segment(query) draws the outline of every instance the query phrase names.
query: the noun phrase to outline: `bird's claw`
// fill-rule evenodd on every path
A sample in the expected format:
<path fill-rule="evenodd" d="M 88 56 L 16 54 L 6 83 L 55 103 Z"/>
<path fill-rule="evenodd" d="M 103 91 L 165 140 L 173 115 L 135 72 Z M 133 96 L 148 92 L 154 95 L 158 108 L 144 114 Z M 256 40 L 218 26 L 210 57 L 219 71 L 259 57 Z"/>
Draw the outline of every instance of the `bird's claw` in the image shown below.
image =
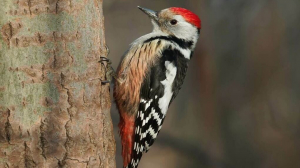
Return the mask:
<path fill-rule="evenodd" d="M 105 46 L 105 53 L 106 57 L 101 56 L 100 57 L 99 63 L 100 62 L 106 61 L 109 62 L 111 61 L 107 58 L 108 54 L 109 56 L 110 50 L 109 48 L 106 44 Z"/>
<path fill-rule="evenodd" d="M 101 84 L 105 85 L 106 84 L 111 82 L 107 80 L 102 81 L 101 79 Z"/>
<path fill-rule="evenodd" d="M 102 62 L 106 62 L 110 64 L 111 64 L 110 58 L 109 60 L 107 57 L 100 56 L 100 60 L 97 62 L 104 63 Z"/>
<path fill-rule="evenodd" d="M 105 66 L 105 75 L 106 80 L 101 80 L 102 85 L 103 84 L 106 84 L 111 82 L 113 77 L 115 78 L 116 77 L 114 69 L 113 69 L 111 61 L 106 57 L 102 57 L 101 55 L 100 60 L 99 62 Z M 103 61 L 104 62 L 106 62 L 106 65 L 104 65 Z"/>
<path fill-rule="evenodd" d="M 102 64 L 103 66 L 104 64 L 105 70 L 105 76 L 106 80 L 101 80 L 100 78 L 102 85 L 103 83 L 103 85 L 111 82 L 113 78 L 117 80 L 118 82 L 119 80 L 116 75 L 116 73 L 113 68 L 112 65 L 112 63 L 110 59 L 106 57 L 102 56 L 100 56 L 100 60 L 98 62 Z M 106 56 L 108 55 L 110 51 L 107 45 L 106 47 L 105 45 L 106 49 Z M 106 62 L 106 65 L 103 63 Z"/>

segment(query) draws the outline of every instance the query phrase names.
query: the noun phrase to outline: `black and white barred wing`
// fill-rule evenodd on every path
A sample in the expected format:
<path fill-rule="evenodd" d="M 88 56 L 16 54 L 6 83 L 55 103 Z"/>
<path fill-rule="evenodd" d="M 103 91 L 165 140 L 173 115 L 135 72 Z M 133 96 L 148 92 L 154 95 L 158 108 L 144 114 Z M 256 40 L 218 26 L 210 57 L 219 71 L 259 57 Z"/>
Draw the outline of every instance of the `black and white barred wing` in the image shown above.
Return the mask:
<path fill-rule="evenodd" d="M 137 116 L 135 122 L 135 132 L 133 148 L 133 156 L 131 162 L 131 167 L 136 168 L 141 158 L 143 153 L 149 150 L 150 146 L 154 143 L 154 141 L 158 134 L 162 124 L 165 116 L 162 111 L 159 105 L 159 99 L 163 96 L 164 88 L 160 81 L 166 78 L 160 66 L 152 67 L 142 85 L 141 89 L 141 93 L 140 97 L 141 97 L 138 111 Z"/>
<path fill-rule="evenodd" d="M 182 56 L 180 52 L 172 49 L 165 49 L 162 53 L 162 57 L 157 64 L 150 69 L 141 87 L 141 91 L 139 108 L 137 116 L 135 122 L 135 130 L 133 156 L 131 162 L 131 167 L 137 167 L 143 153 L 148 151 L 150 147 L 154 142 L 160 130 L 167 112 L 169 106 L 171 102 L 177 94 L 180 87 L 184 78 L 187 67 L 187 60 Z M 183 71 L 184 75 L 177 70 Z"/>

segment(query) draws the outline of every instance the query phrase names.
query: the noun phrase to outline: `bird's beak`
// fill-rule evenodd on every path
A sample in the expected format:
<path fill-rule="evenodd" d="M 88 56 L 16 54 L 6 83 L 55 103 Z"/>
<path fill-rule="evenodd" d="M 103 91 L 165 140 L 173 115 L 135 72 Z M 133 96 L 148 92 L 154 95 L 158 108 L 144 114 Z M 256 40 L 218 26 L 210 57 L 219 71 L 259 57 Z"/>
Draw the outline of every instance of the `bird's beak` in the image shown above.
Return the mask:
<path fill-rule="evenodd" d="M 138 6 L 138 8 L 146 14 L 152 19 L 157 22 L 158 21 L 158 17 L 157 12 L 149 9 Z"/>

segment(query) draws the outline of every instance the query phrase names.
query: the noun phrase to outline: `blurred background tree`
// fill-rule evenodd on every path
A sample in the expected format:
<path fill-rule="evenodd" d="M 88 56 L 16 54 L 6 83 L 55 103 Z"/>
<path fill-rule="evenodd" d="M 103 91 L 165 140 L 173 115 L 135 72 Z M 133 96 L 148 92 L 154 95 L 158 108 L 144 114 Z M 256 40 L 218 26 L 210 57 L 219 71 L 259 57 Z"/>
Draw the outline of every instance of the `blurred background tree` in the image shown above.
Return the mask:
<path fill-rule="evenodd" d="M 152 27 L 148 18 L 135 7 L 138 5 L 155 10 L 159 10 L 173 6 L 183 7 L 191 10 L 200 16 L 202 23 L 202 28 L 199 41 L 188 71 L 188 75 L 182 89 L 170 108 L 162 130 L 151 150 L 142 159 L 140 167 L 147 168 L 197 168 L 201 167 L 212 168 L 233 167 L 242 168 L 275 168 L 300 167 L 300 148 L 299 144 L 300 116 L 300 74 L 300 46 L 300 0 L 254 0 L 250 1 L 240 0 L 150 0 L 146 1 L 138 0 L 109 0 L 104 3 L 106 34 L 107 42 L 111 50 L 110 57 L 113 62 L 113 66 L 117 67 L 121 57 L 133 40 L 151 31 Z M 120 152 L 120 140 L 117 132 L 118 114 L 114 106 L 112 113 L 114 125 L 115 136 L 117 140 L 117 164 L 120 168 L 122 162 Z"/>

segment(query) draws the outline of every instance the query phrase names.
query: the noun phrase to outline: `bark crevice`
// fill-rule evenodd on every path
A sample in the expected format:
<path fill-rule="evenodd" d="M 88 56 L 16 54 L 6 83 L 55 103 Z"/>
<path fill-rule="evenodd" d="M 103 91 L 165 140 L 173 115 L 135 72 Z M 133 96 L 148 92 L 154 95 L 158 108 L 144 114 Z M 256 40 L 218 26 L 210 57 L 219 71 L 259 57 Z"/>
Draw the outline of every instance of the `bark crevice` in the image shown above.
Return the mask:
<path fill-rule="evenodd" d="M 64 166 L 66 164 L 66 160 L 68 159 L 69 148 L 69 144 L 71 140 L 71 137 L 69 133 L 69 129 L 68 125 L 72 120 L 72 115 L 70 110 L 73 106 L 71 100 L 70 101 L 71 97 L 70 90 L 64 85 L 65 79 L 65 75 L 61 72 L 60 78 L 61 82 L 61 86 L 65 91 L 66 89 L 67 97 L 67 102 L 69 106 L 67 109 L 67 112 L 69 116 L 69 120 L 66 123 L 64 127 L 66 132 L 66 140 L 64 144 L 65 151 L 66 151 L 62 160 L 58 162 L 59 166 Z"/>
<path fill-rule="evenodd" d="M 31 0 L 29 0 L 27 1 L 28 5 L 29 14 L 32 15 L 31 6 Z"/>
<path fill-rule="evenodd" d="M 58 14 L 58 13 L 59 3 L 58 5 L 59 1 L 60 0 L 57 0 L 56 4 L 55 5 L 55 13 Z"/>
<path fill-rule="evenodd" d="M 7 109 L 7 120 L 5 124 L 5 133 L 7 142 L 10 144 L 11 138 L 13 131 L 12 127 L 9 120 L 10 115 L 10 111 L 11 110 Z"/>
<path fill-rule="evenodd" d="M 46 147 L 48 143 L 47 139 L 45 137 L 46 126 L 44 122 L 41 120 L 40 131 L 40 147 L 42 151 L 41 155 L 45 158 L 43 159 L 47 159 L 46 155 L 45 151 L 46 153 Z"/>
<path fill-rule="evenodd" d="M 37 165 L 35 161 L 33 159 L 31 151 L 29 147 L 28 147 L 26 142 L 24 142 L 24 149 L 25 157 L 24 155 L 25 163 L 25 167 L 28 168 L 35 168 Z"/>

